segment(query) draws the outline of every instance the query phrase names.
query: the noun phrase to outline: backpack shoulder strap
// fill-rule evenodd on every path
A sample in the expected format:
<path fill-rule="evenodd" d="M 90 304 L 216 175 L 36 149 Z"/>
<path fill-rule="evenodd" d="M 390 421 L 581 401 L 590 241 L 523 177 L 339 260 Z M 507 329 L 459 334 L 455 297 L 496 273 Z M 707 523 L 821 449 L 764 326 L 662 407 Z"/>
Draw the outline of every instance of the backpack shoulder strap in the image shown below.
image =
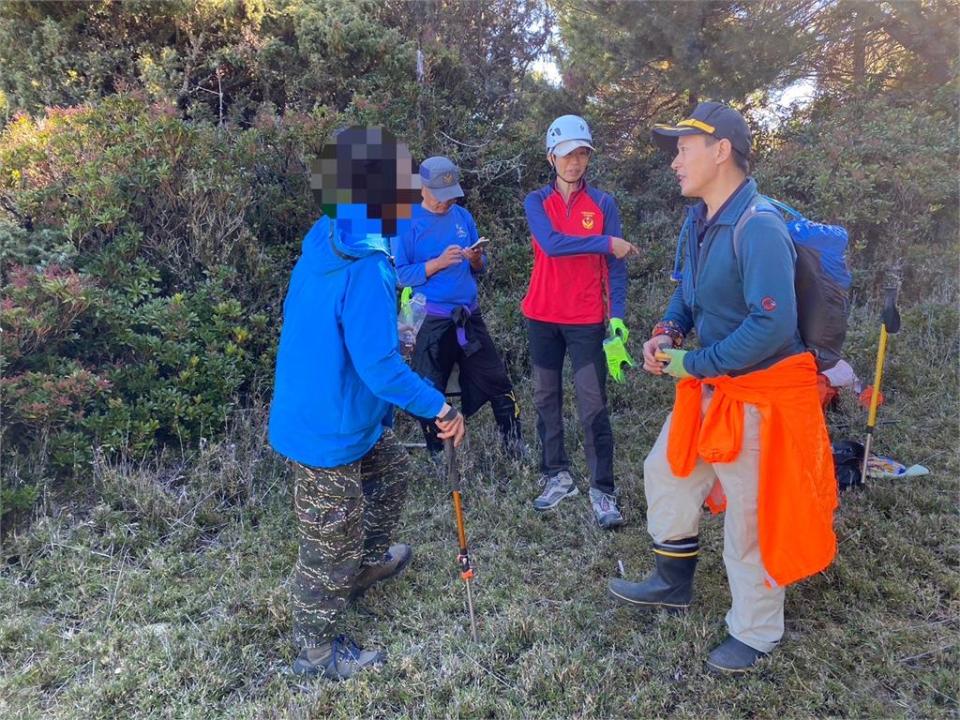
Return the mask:
<path fill-rule="evenodd" d="M 734 227 L 733 234 L 733 247 L 735 258 L 739 261 L 741 237 L 743 229 L 750 220 L 762 213 L 774 214 L 782 219 L 782 214 L 772 203 L 772 201 L 761 195 L 757 197 L 754 201 L 741 215 Z"/>
<path fill-rule="evenodd" d="M 670 277 L 671 281 L 678 283 L 682 281 L 682 268 L 683 248 L 692 219 L 691 214 L 688 210 L 678 236 L 676 247 L 673 269 Z"/>

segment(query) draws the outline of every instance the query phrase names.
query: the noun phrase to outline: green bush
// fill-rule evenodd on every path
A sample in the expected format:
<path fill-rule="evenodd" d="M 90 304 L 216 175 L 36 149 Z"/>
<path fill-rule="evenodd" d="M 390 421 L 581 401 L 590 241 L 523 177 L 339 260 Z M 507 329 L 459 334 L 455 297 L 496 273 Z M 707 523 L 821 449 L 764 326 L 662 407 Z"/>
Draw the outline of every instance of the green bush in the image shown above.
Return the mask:
<path fill-rule="evenodd" d="M 763 191 L 787 201 L 816 220 L 844 225 L 850 233 L 850 261 L 857 289 L 874 296 L 877 288 L 892 277 L 902 281 L 907 299 L 924 298 L 956 275 L 958 212 L 960 202 L 956 180 L 957 137 L 954 93 L 945 93 L 929 98 L 890 94 L 843 101 L 825 98 L 794 118 L 771 143 L 757 170 Z M 952 258 L 945 268 L 944 258 Z"/>
<path fill-rule="evenodd" d="M 6 213 L 2 220 L 2 385 L 2 461 L 8 469 L 3 498 L 6 509 L 29 501 L 28 487 L 48 478 L 87 478 L 94 451 L 143 453 L 165 444 L 188 447 L 221 432 L 230 410 L 271 380 L 279 303 L 303 233 L 313 218 L 302 158 L 327 134 L 327 126 L 304 115 L 266 122 L 239 133 L 188 123 L 135 97 L 114 97 L 94 108 L 52 109 L 42 118 L 17 117 L 0 137 L 0 202 Z"/>

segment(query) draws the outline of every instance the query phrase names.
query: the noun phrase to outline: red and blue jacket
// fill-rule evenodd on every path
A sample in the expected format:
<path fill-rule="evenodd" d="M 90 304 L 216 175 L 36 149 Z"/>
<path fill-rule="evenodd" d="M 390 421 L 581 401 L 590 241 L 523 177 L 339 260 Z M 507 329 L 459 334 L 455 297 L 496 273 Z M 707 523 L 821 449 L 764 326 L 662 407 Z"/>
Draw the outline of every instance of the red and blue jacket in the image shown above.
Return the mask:
<path fill-rule="evenodd" d="M 525 198 L 524 205 L 534 252 L 534 262 L 528 291 L 521 304 L 522 312 L 527 318 L 543 322 L 580 325 L 602 323 L 612 317 L 624 317 L 627 287 L 627 271 L 625 263 L 612 254 L 612 237 L 622 237 L 619 213 L 616 203 L 610 195 L 587 185 L 584 181 L 566 203 L 553 184 L 534 191 Z"/>

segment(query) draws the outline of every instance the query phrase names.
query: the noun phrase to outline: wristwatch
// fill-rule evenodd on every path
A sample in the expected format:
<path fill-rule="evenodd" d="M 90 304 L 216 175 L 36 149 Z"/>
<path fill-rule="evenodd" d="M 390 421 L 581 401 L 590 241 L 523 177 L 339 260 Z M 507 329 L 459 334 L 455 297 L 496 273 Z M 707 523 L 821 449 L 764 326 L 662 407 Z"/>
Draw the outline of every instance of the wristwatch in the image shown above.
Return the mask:
<path fill-rule="evenodd" d="M 456 407 L 450 405 L 449 409 L 446 413 L 441 416 L 438 416 L 438 420 L 442 422 L 449 422 L 455 419 L 459 414 L 459 412 Z"/>

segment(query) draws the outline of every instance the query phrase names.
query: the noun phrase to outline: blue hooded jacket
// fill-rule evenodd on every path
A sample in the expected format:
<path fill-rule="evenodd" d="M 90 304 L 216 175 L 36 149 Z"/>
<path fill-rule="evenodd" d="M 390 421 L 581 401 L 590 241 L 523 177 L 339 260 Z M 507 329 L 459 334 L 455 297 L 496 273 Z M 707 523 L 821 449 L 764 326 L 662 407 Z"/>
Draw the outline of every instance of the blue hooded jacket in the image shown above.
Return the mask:
<path fill-rule="evenodd" d="M 397 351 L 396 275 L 388 257 L 387 242 L 382 236 L 350 234 L 351 223 L 333 222 L 336 232 L 331 234 L 331 220 L 324 216 L 315 223 L 303 240 L 301 257 L 294 267 L 284 304 L 283 321 L 277 356 L 275 383 L 269 423 L 269 443 L 281 454 L 306 466 L 334 467 L 360 460 L 378 441 L 392 404 L 420 417 L 431 418 L 438 416 L 445 402 L 442 394 L 410 369 Z"/>

